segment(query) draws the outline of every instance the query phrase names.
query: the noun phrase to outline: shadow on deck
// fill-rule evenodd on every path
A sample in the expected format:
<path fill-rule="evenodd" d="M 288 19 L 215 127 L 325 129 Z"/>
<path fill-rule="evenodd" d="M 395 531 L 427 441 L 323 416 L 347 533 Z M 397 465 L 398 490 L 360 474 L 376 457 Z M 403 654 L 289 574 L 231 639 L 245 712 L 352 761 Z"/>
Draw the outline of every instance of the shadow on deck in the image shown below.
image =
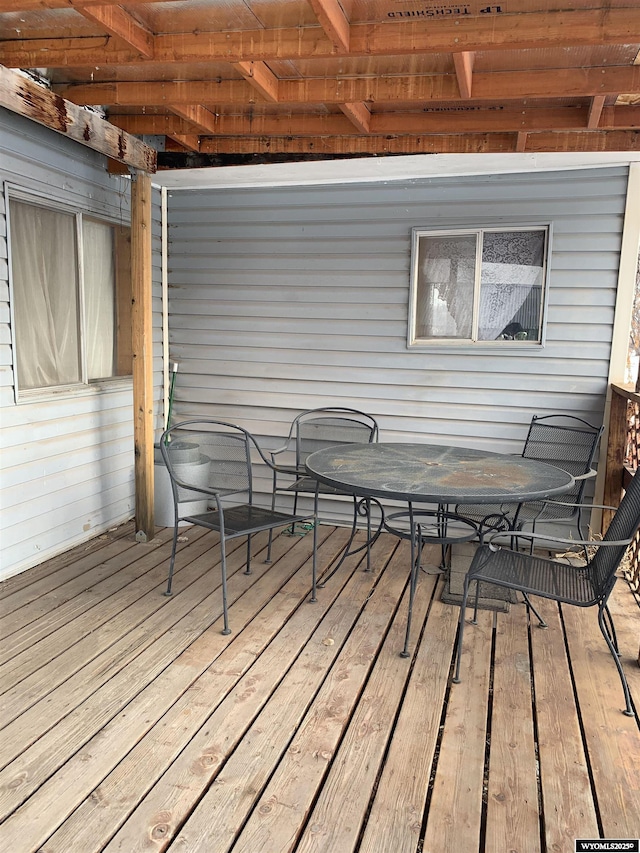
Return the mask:
<path fill-rule="evenodd" d="M 466 630 L 461 685 L 450 683 L 458 608 L 441 600 L 443 577 L 421 573 L 416 599 L 411 659 L 401 659 L 409 561 L 408 544 L 385 534 L 374 547 L 371 573 L 352 556 L 309 604 L 311 537 L 276 537 L 272 565 L 262 563 L 257 538 L 252 575 L 242 572 L 243 547 L 229 556 L 232 636 L 221 636 L 217 535 L 187 528 L 181 541 L 173 598 L 163 596 L 172 531 L 162 529 L 149 545 L 136 544 L 127 525 L 1 584 L 0 710 L 0 849 L 17 853 L 132 851 L 379 853 L 478 853 L 574 851 L 574 838 L 636 838 L 640 836 L 640 736 L 637 718 L 625 718 L 619 678 L 597 625 L 596 612 L 543 602 L 548 631 L 529 625 L 524 605 L 512 605 L 509 612 L 481 611 L 478 625 Z M 635 707 L 640 709 L 640 669 L 637 664 L 640 612 L 627 584 L 620 580 L 610 602 Z M 319 567 L 328 567 L 346 542 L 346 531 L 321 525 Z"/>

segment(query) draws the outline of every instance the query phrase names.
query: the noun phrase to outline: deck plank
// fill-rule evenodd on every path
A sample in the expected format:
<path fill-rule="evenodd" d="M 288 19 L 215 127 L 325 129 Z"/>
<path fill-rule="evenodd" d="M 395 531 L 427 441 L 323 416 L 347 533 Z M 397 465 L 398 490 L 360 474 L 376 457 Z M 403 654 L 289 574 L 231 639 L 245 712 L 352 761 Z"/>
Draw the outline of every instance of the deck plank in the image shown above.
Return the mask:
<path fill-rule="evenodd" d="M 625 716 L 621 711 L 624 706 L 621 683 L 614 662 L 597 624 L 596 608 L 563 607 L 563 612 L 578 697 L 579 711 L 586 741 L 587 754 L 597 793 L 597 805 L 604 834 L 608 838 L 638 838 L 640 831 L 640 742 L 637 719 Z"/>
<path fill-rule="evenodd" d="M 218 754 L 210 745 L 203 747 L 197 761 L 190 760 L 197 740 L 210 737 L 212 731 L 228 749 L 243 730 L 240 714 L 256 713 L 280 679 L 290 660 L 294 660 L 307 635 L 316 629 L 316 621 L 340 594 L 340 585 L 316 607 L 306 607 L 310 585 L 307 566 L 302 566 L 269 600 L 267 584 L 259 596 L 243 597 L 231 606 L 230 613 L 238 629 L 226 648 L 216 657 L 212 642 L 217 646 L 220 620 L 183 654 L 186 667 L 192 658 L 205 663 L 205 668 L 165 713 L 165 707 L 176 692 L 170 672 L 153 683 L 107 726 L 121 741 L 124 757 L 82 801 L 79 806 L 42 848 L 42 852 L 68 851 L 74 842 L 84 851 L 101 850 L 130 815 L 133 805 L 160 781 L 166 786 L 169 777 L 186 758 L 186 766 L 200 778 L 203 768 L 211 768 L 212 756 Z M 141 740 L 140 726 L 129 727 L 129 740 L 122 736 L 121 727 L 124 717 L 128 721 L 132 713 L 152 724 Z M 133 827 L 147 826 L 144 811 L 155 812 L 154 791 L 130 820 Z M 176 790 L 192 804 L 184 786 L 177 786 Z M 190 751 L 188 759 L 183 751 L 188 745 Z M 341 540 L 333 542 L 331 547 L 339 547 Z M 270 578 L 271 583 L 277 585 L 279 578 Z M 271 567 L 278 573 L 278 562 Z"/>
<path fill-rule="evenodd" d="M 42 808 L 56 790 L 64 792 L 56 802 L 60 822 L 87 798 L 95 805 L 105 801 L 105 790 L 95 793 L 107 774 L 127 756 L 126 766 L 131 770 L 130 750 L 150 733 L 155 723 L 160 723 L 145 743 L 145 749 L 137 749 L 135 779 L 138 784 L 150 785 L 153 780 L 151 765 L 161 760 L 162 748 L 157 755 L 154 748 L 158 743 L 179 753 L 184 744 L 171 744 L 171 733 L 189 741 L 198 728 L 198 716 L 204 721 L 215 705 L 240 676 L 235 660 L 229 668 L 221 656 L 233 660 L 233 647 L 244 654 L 246 667 L 250 664 L 268 639 L 263 623 L 269 628 L 269 617 L 262 619 L 262 609 L 270 610 L 274 629 L 280 626 L 290 611 L 308 598 L 310 579 L 305 561 L 306 549 L 297 548 L 278 561 L 278 548 L 274 541 L 273 566 L 264 568 L 261 578 L 251 589 L 252 596 L 244 596 L 231 605 L 237 632 L 228 637 L 221 634 L 222 623 L 221 616 L 177 659 L 171 673 L 161 675 L 57 772 L 7 823 L 15 835 L 41 849 L 51 824 L 41 820 Z M 213 685 L 203 677 L 213 661 L 218 661 L 224 676 Z M 254 633 L 253 647 L 246 650 L 246 638 L 238 633 L 251 619 L 258 623 L 249 634 Z M 88 825 L 90 832 L 85 850 L 93 849 L 99 837 L 95 820 Z M 78 843 L 78 819 L 69 821 L 74 845 Z M 65 849 L 69 849 L 69 829 L 59 834 Z M 111 822 L 97 849 L 113 834 L 114 826 Z M 118 788 L 114 802 L 120 801 L 122 794 Z M 203 683 L 208 687 L 202 696 Z M 280 595 L 283 584 L 287 591 Z"/>
<path fill-rule="evenodd" d="M 131 565 L 119 566 L 112 561 L 105 564 L 106 578 L 82 590 L 71 600 L 11 636 L 10 644 L 16 654 L 0 667 L 0 692 L 5 693 L 21 682 L 21 687 L 13 691 L 23 695 L 33 684 L 32 691 L 37 694 L 40 677 L 34 673 L 56 658 L 55 674 L 59 684 L 81 665 L 97 655 L 100 651 L 96 638 L 103 646 L 110 645 L 118 636 L 118 630 L 127 632 L 135 625 L 131 608 L 135 605 L 138 619 L 144 619 L 143 600 L 162 603 L 156 594 L 166 586 L 171 544 L 167 541 L 164 546 L 138 559 Z M 203 552 L 211 546 L 211 540 L 197 537 Z M 45 675 L 46 689 L 51 690 L 55 685 L 51 680 L 51 669 Z M 9 722 L 8 711 L 3 711 L 3 722 Z M 193 548 L 193 541 L 189 558 L 197 556 Z M 95 634 L 102 625 L 106 629 Z M 24 683 L 29 675 L 31 682 Z M 3 700 L 8 703 L 9 696 Z"/>
<path fill-rule="evenodd" d="M 88 696 L 85 700 L 48 729 L 0 773 L 0 813 L 8 814 L 62 765 L 148 685 L 152 684 L 176 660 L 176 668 L 167 670 L 167 679 L 175 678 L 175 689 L 187 689 L 194 665 L 204 667 L 213 661 L 212 657 L 190 663 L 189 644 L 219 618 L 221 611 L 220 596 L 215 587 L 212 593 L 206 588 L 199 606 L 187 608 L 187 612 L 171 631 L 156 636 L 152 633 L 153 642 L 132 662 Z M 238 570 L 229 578 L 229 600 L 231 604 L 247 590 L 253 587 L 270 568 L 266 564 L 254 563 L 254 572 L 250 577 Z M 274 560 L 286 554 L 285 571 L 292 573 L 297 569 L 296 556 L 290 557 L 287 546 L 278 539 L 274 541 Z M 218 653 L 231 641 L 215 630 L 213 634 Z M 183 597 L 190 605 L 194 590 L 189 587 L 168 601 L 173 602 Z M 304 563 L 311 547 L 306 541 L 299 546 L 299 559 Z M 35 715 L 37 708 L 18 719 Z M 61 689 L 61 702 L 66 698 L 65 690 Z M 244 553 L 236 562 L 243 566 Z M 198 620 L 199 612 L 201 621 L 199 631 Z"/>
<path fill-rule="evenodd" d="M 398 656 L 405 640 L 402 619 L 397 619 L 386 640 L 325 780 L 308 822 L 297 846 L 299 852 L 349 853 L 355 849 L 367 813 L 370 800 L 391 735 L 397 708 L 402 704 L 402 698 L 412 667 L 412 661 Z M 414 610 L 415 636 L 428 611 L 436 586 L 436 577 L 428 576 L 421 579 L 416 595 Z M 406 746 L 404 762 L 414 758 L 410 751 L 411 743 L 404 740 L 400 731 L 396 728 L 397 743 Z M 394 839 L 386 849 L 397 851 Z M 438 697 L 437 683 L 433 692 L 434 700 Z M 432 653 L 438 663 L 437 647 Z M 406 608 L 408 602 L 402 601 L 401 610 Z M 446 628 L 440 623 L 446 637 Z"/>
<path fill-rule="evenodd" d="M 618 674 L 597 626 L 596 612 L 539 601 L 550 629 L 529 625 L 523 605 L 504 613 L 480 611 L 478 626 L 466 626 L 460 685 L 451 685 L 451 668 L 459 608 L 440 600 L 441 579 L 420 577 L 411 661 L 398 658 L 406 617 L 407 543 L 383 534 L 373 548 L 373 572 L 364 572 L 363 554 L 351 556 L 309 605 L 311 537 L 276 537 L 273 565 L 261 563 L 266 536 L 257 537 L 253 575 L 243 574 L 243 545 L 229 555 L 231 636 L 221 635 L 217 534 L 184 530 L 173 598 L 162 597 L 171 531 L 160 531 L 153 547 L 134 545 L 122 529 L 107 538 L 60 556 L 4 590 L 3 620 L 10 619 L 12 649 L 0 649 L 0 691 L 17 716 L 1 730 L 0 849 L 20 853 L 156 853 L 167 850 L 189 853 L 387 853 L 494 853 L 498 850 L 565 853 L 577 837 L 637 837 L 640 824 L 640 739 L 638 719 L 624 717 Z M 640 668 L 637 663 L 640 610 L 625 581 L 618 582 L 610 601 L 634 703 L 640 705 Z M 326 571 L 346 543 L 346 530 L 320 525 L 319 570 Z M 28 624 L 20 624 L 5 604 L 22 601 Z"/>
<path fill-rule="evenodd" d="M 153 641 L 155 636 L 170 630 L 177 621 L 200 602 L 200 591 L 211 585 L 211 566 L 208 538 L 203 536 L 196 545 L 196 558 L 181 570 L 180 579 L 187 587 L 186 594 L 168 599 L 161 594 L 166 582 L 166 566 L 158 566 L 154 575 L 155 588 L 148 592 L 123 611 L 117 613 L 99 632 L 84 637 L 55 659 L 52 667 L 39 669 L 0 697 L 0 709 L 1 729 L 6 731 L 13 721 L 40 701 L 47 699 L 50 709 L 59 708 L 58 713 L 65 713 L 70 700 L 78 704 L 103 683 L 136 658 Z M 240 568 L 245 555 L 241 548 L 237 548 L 228 561 L 236 573 Z M 59 697 L 63 692 L 65 701 L 59 706 L 52 697 Z M 56 692 L 64 684 L 64 690 Z"/>
<path fill-rule="evenodd" d="M 406 565 L 407 554 L 402 542 L 376 587 L 371 592 L 350 633 L 338 649 L 330 671 L 318 673 L 314 683 L 307 686 L 310 674 L 293 667 L 263 713 L 259 716 L 178 835 L 176 849 L 207 849 L 245 851 L 290 849 L 303 822 L 354 708 L 406 585 L 407 572 L 392 569 L 396 564 Z"/>
<path fill-rule="evenodd" d="M 74 571 L 78 573 L 78 564 L 87 570 L 94 564 L 103 560 L 105 556 L 95 553 L 108 547 L 119 540 L 126 540 L 131 544 L 135 543 L 135 527 L 133 521 L 129 521 L 94 538 L 39 564 L 28 570 L 18 573 L 0 581 L 0 603 L 4 603 L 12 594 L 31 586 L 46 577 L 50 577 L 71 564 L 76 564 Z M 106 553 L 120 553 L 118 548 Z"/>
<path fill-rule="evenodd" d="M 468 629 L 460 671 L 461 683 L 452 686 L 449 698 L 428 817 L 423 847 L 424 853 L 459 853 L 464 850 L 472 851 L 479 849 L 483 803 L 484 765 L 487 725 L 487 715 L 494 616 L 492 612 L 478 611 L 478 624 Z M 371 833 L 371 846 L 366 853 L 375 853 L 375 834 Z M 406 845 L 400 849 L 410 851 Z"/>
<path fill-rule="evenodd" d="M 261 731 L 266 717 L 274 712 L 264 708 L 277 691 L 288 692 L 295 685 L 296 701 L 306 701 L 335 658 L 376 582 L 376 574 L 353 570 L 360 563 L 351 558 L 334 577 L 326 591 L 312 608 L 303 607 L 274 639 L 246 676 L 229 694 L 185 751 L 161 779 L 113 840 L 110 849 L 133 851 L 150 849 L 147 839 L 153 837 L 163 850 L 166 844 L 159 839 L 162 833 L 168 843 L 176 829 L 182 825 L 199 799 L 217 775 L 225 762 L 251 728 Z M 347 595 L 338 595 L 346 581 Z M 288 714 L 296 713 L 296 708 L 288 708 Z M 281 658 L 283 665 L 276 664 Z"/>
<path fill-rule="evenodd" d="M 599 830 L 585 753 L 583 745 L 558 607 L 557 603 L 538 598 L 534 604 L 549 627 L 545 629 L 538 627 L 536 619 L 532 620 L 531 634 L 535 691 L 535 709 L 537 725 L 544 826 L 547 849 L 550 853 L 572 850 L 576 838 L 597 838 Z"/>
<path fill-rule="evenodd" d="M 531 679 L 528 640 L 527 615 L 523 604 L 511 605 L 510 613 L 497 614 L 490 748 L 486 827 L 486 847 L 489 852 L 507 850 L 511 853 L 537 853 L 541 850 L 535 745 L 532 714 Z"/>

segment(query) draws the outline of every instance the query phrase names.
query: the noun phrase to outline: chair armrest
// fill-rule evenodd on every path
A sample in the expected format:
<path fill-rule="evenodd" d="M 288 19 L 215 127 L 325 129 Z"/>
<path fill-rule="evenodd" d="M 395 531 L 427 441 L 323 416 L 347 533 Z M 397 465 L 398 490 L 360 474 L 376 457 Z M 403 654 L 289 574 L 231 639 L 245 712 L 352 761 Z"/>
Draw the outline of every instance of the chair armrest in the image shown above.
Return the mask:
<path fill-rule="evenodd" d="M 290 442 L 289 440 L 282 446 L 275 449 L 268 451 L 275 463 L 274 457 L 283 452 L 288 450 L 290 447 Z"/>
<path fill-rule="evenodd" d="M 519 539 L 522 538 L 532 541 L 545 541 L 551 543 L 562 545 L 584 545 L 598 547 L 605 546 L 607 547 L 629 545 L 634 539 L 635 535 L 625 540 L 585 540 L 569 538 L 561 538 L 543 534 L 533 533 L 523 533 L 519 531 L 511 533 L 503 531 L 492 535 L 486 542 L 492 550 L 499 550 L 500 546 L 494 546 L 493 541 L 498 538 L 504 538 L 505 535 L 510 535 Z"/>
<path fill-rule="evenodd" d="M 543 501 L 546 504 L 556 504 L 563 507 L 580 507 L 591 510 L 592 509 L 601 509 L 615 511 L 617 507 L 606 505 L 590 503 L 590 502 L 571 503 L 567 502 L 555 501 L 552 499 L 547 499 Z"/>

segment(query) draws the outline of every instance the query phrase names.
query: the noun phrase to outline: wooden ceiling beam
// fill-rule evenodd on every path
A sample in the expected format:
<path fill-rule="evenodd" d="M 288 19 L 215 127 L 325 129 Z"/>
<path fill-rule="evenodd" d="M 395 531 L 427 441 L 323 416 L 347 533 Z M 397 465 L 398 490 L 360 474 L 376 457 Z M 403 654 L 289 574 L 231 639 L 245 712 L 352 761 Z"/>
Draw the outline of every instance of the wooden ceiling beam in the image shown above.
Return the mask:
<path fill-rule="evenodd" d="M 80 11 L 88 7 L 105 6 L 105 0 L 0 0 L 0 13 L 11 12 L 52 10 L 55 9 L 66 9 L 71 8 Z M 138 5 L 144 3 L 168 2 L 168 0 L 127 0 L 127 6 Z"/>
<path fill-rule="evenodd" d="M 412 55 L 452 52 L 452 47 L 461 52 L 584 46 L 637 43 L 640 30 L 640 6 L 603 10 L 582 10 L 475 16 L 378 24 L 355 24 L 350 27 L 349 56 Z M 336 55 L 336 48 L 320 26 L 243 31 L 197 32 L 155 35 L 154 60 L 160 62 L 229 62 L 324 58 Z M 7 40 L 0 43 L 0 62 L 11 67 L 77 67 L 141 62 L 136 51 L 123 51 L 120 45 L 100 37 L 55 39 L 49 38 Z"/>
<path fill-rule="evenodd" d="M 586 127 L 588 109 L 570 107 L 491 110 L 482 109 L 457 112 L 439 111 L 424 113 L 386 113 L 372 116 L 368 130 L 364 131 L 341 116 L 309 116 L 302 115 L 280 116 L 215 116 L 201 107 L 175 107 L 176 116 L 164 115 L 114 115 L 110 117 L 111 122 L 133 134 L 168 135 L 192 133 L 195 125 L 204 132 L 217 136 L 246 136 L 287 135 L 306 136 L 353 135 L 359 132 L 390 135 L 436 133 L 519 132 L 524 133 L 557 130 L 581 130 Z M 600 126 L 601 130 L 640 129 L 640 106 L 607 108 L 603 113 Z"/>
<path fill-rule="evenodd" d="M 473 95 L 475 100 L 492 102 L 513 99 L 585 97 L 620 93 L 640 93 L 640 66 L 607 67 L 480 73 L 474 74 Z M 339 78 L 316 78 L 304 80 L 279 80 L 279 104 L 340 104 L 362 102 L 414 102 L 461 101 L 457 79 L 453 74 L 394 77 Z M 256 103 L 256 95 L 244 81 L 181 81 L 177 82 L 109 83 L 85 84 L 56 87 L 63 96 L 75 102 L 84 104 L 158 106 L 185 103 L 193 104 Z"/>
<path fill-rule="evenodd" d="M 354 125 L 356 129 L 365 134 L 370 132 L 371 118 L 371 113 L 366 104 L 359 102 L 357 103 L 348 103 L 340 104 L 339 107 L 342 112 L 347 118 Z"/>
<path fill-rule="evenodd" d="M 533 152 L 556 151 L 560 152 L 607 151 L 640 151 L 640 130 L 613 130 L 609 131 L 595 130 L 585 130 L 568 133 L 551 133 L 529 134 L 527 142 L 527 151 Z"/>
<path fill-rule="evenodd" d="M 156 151 L 138 139 L 113 125 L 99 116 L 81 108 L 20 74 L 0 66 L 0 106 L 30 119 L 134 169 L 150 173 L 156 172 Z"/>
<path fill-rule="evenodd" d="M 463 99 L 470 99 L 472 96 L 472 76 L 475 53 L 469 52 L 462 52 L 453 54 L 454 63 L 460 94 Z"/>
<path fill-rule="evenodd" d="M 244 81 L 200 81 L 121 83 L 81 84 L 53 87 L 63 96 L 76 103 L 133 106 L 172 106 L 183 104 L 227 104 L 264 102 L 257 92 Z"/>
<path fill-rule="evenodd" d="M 166 133 L 168 135 L 182 134 L 192 132 L 194 126 L 202 131 L 214 134 L 218 132 L 218 121 L 215 115 L 201 105 L 171 105 L 170 108 L 174 114 L 187 123 L 188 130 L 181 129 L 174 132 L 168 129 L 162 130 L 138 130 L 133 133 L 146 134 Z M 171 123 L 165 122 L 165 128 L 171 128 Z M 155 116 L 151 118 L 163 118 L 171 120 L 171 117 L 159 117 Z M 119 126 L 123 127 L 123 123 L 115 122 Z"/>
<path fill-rule="evenodd" d="M 593 129 L 597 128 L 599 123 L 606 98 L 602 95 L 599 95 L 592 98 L 588 113 L 587 128 L 589 129 Z"/>
<path fill-rule="evenodd" d="M 200 152 L 200 137 L 196 135 L 186 134 L 169 134 L 168 137 L 178 144 L 179 148 L 186 149 L 198 153 Z"/>
<path fill-rule="evenodd" d="M 348 53 L 350 48 L 350 26 L 342 8 L 337 0 L 308 0 L 324 32 L 337 50 L 344 53 Z"/>
<path fill-rule="evenodd" d="M 154 56 L 154 35 L 139 23 L 121 7 L 116 5 L 86 7 L 79 10 L 81 14 L 88 19 L 102 26 L 111 34 L 121 39 L 148 60 Z"/>
<path fill-rule="evenodd" d="M 438 134 L 391 137 L 387 136 L 325 137 L 300 138 L 290 137 L 202 137 L 200 145 L 200 153 L 219 154 L 350 154 L 467 153 L 498 152 L 514 152 L 517 145 L 517 133 L 478 133 L 474 134 Z M 603 131 L 599 130 L 540 133 L 527 134 L 527 151 L 573 151 L 640 151 L 640 131 Z"/>
<path fill-rule="evenodd" d="M 279 81 L 264 62 L 259 62 L 252 61 L 246 62 L 233 63 L 233 66 L 251 86 L 259 92 L 265 100 L 273 102 L 278 102 Z"/>

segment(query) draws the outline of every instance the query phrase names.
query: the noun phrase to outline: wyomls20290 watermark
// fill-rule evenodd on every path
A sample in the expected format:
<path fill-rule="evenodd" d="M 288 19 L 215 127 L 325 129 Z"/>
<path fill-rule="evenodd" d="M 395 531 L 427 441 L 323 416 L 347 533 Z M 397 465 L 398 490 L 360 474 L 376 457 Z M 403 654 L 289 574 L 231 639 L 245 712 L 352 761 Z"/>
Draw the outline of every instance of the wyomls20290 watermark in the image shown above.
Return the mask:
<path fill-rule="evenodd" d="M 610 853 L 614 851 L 625 851 L 628 853 L 640 853 L 640 839 L 590 839 L 580 839 L 575 841 L 575 849 L 576 853 L 585 853 L 585 851 L 606 851 Z"/>

